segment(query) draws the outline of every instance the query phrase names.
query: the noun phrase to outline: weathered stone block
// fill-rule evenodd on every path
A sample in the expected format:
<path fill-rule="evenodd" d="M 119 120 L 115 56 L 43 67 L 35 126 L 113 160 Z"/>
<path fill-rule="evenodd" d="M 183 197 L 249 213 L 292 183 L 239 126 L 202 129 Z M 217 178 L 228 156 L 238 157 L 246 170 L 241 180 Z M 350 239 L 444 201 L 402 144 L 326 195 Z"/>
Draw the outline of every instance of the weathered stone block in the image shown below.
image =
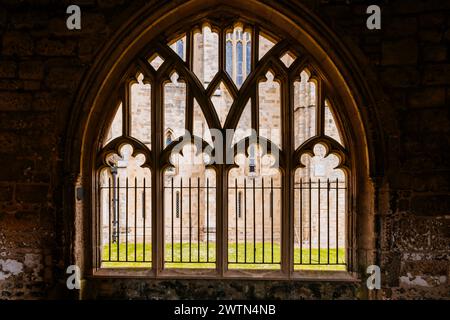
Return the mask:
<path fill-rule="evenodd" d="M 78 55 L 81 60 L 81 61 L 86 62 L 84 61 L 89 61 L 94 58 L 96 53 L 102 48 L 99 45 L 100 42 L 101 44 L 104 37 L 100 35 L 93 35 L 86 38 L 84 38 L 80 39 L 78 47 Z"/>
<path fill-rule="evenodd" d="M 419 33 L 419 38 L 421 42 L 430 43 L 439 43 L 442 39 L 442 32 L 438 29 L 420 29 L 418 35 Z"/>
<path fill-rule="evenodd" d="M 429 253 L 447 250 L 450 243 L 448 238 L 445 238 L 441 230 L 443 223 L 433 215 L 421 215 L 412 213 L 410 214 L 400 215 L 396 216 L 393 222 L 392 227 L 393 251 L 406 253 L 417 252 Z M 428 212 L 434 208 L 431 208 L 434 204 L 424 209 Z M 420 199 L 419 201 L 426 200 L 424 199 Z"/>
<path fill-rule="evenodd" d="M 76 40 L 71 40 L 63 41 L 59 40 L 41 39 L 36 44 L 36 53 L 40 55 L 47 56 L 67 56 L 74 55 L 77 44 Z"/>
<path fill-rule="evenodd" d="M 408 105 L 413 108 L 436 107 L 444 107 L 446 98 L 446 91 L 445 87 L 431 87 L 426 89 L 415 90 L 411 92 L 408 98 Z"/>
<path fill-rule="evenodd" d="M 385 67 L 381 72 L 380 76 L 382 80 L 382 85 L 384 86 L 404 88 L 408 87 L 417 86 L 420 80 L 420 75 L 417 69 L 412 67 Z"/>
<path fill-rule="evenodd" d="M 449 85 L 450 83 L 450 64 L 439 64 L 437 65 L 430 65 L 426 67 L 425 66 L 423 78 L 423 83 L 427 85 Z"/>
<path fill-rule="evenodd" d="M 45 184 L 18 184 L 16 187 L 15 200 L 24 202 L 33 203 L 42 203 L 47 201 L 47 197 L 49 188 L 49 186 Z"/>
<path fill-rule="evenodd" d="M 414 2 L 414 4 L 411 3 L 411 1 L 405 0 L 400 0 L 393 3 L 391 9 L 392 7 L 393 12 L 401 14 L 410 14 L 414 13 L 421 12 L 425 9 L 426 6 L 424 2 L 418 1 Z"/>
<path fill-rule="evenodd" d="M 5 131 L 17 131 L 21 132 L 39 129 L 49 129 L 53 126 L 52 120 L 52 116 L 47 113 L 41 113 L 26 111 L 21 112 L 4 112 L 0 113 L 0 128 Z"/>
<path fill-rule="evenodd" d="M 405 261 L 403 264 L 401 273 L 404 274 L 410 273 L 412 275 L 447 275 L 448 273 L 449 262 L 444 260 L 443 261 L 435 260 L 417 260 L 415 261 Z"/>
<path fill-rule="evenodd" d="M 450 28 L 448 29 L 447 30 L 444 35 L 444 40 L 448 42 L 450 42 Z"/>
<path fill-rule="evenodd" d="M 443 46 L 427 46 L 429 47 L 425 47 L 422 49 L 424 61 L 429 62 L 442 62 L 446 60 L 447 58 L 447 51 L 448 53 L 447 47 Z"/>
<path fill-rule="evenodd" d="M 16 75 L 17 66 L 15 62 L 13 61 L 0 61 L 0 78 L 14 78 Z"/>
<path fill-rule="evenodd" d="M 419 19 L 420 23 L 420 27 L 425 28 L 429 28 L 438 27 L 444 25 L 445 25 L 446 16 L 444 13 L 440 12 L 434 12 L 430 13 L 422 14 Z"/>
<path fill-rule="evenodd" d="M 58 91 L 54 91 L 46 92 L 41 91 L 35 95 L 32 104 L 32 109 L 38 111 L 50 111 L 58 109 L 68 109 L 69 105 L 72 100 L 72 95 L 62 92 Z"/>
<path fill-rule="evenodd" d="M 19 77 L 22 79 L 40 80 L 43 79 L 44 73 L 44 66 L 42 62 L 43 61 L 34 60 L 30 61 L 25 61 L 20 63 L 19 66 Z"/>
<path fill-rule="evenodd" d="M 399 35 L 404 36 L 410 36 L 416 33 L 418 29 L 418 25 L 416 17 L 412 17 L 408 16 L 409 17 L 396 17 L 392 19 L 387 20 L 382 28 L 384 29 L 387 35 L 398 37 Z"/>
<path fill-rule="evenodd" d="M 414 196 L 411 200 L 411 208 L 412 212 L 418 215 L 425 216 L 431 216 L 450 215 L 450 195 L 420 195 L 418 196 Z"/>
<path fill-rule="evenodd" d="M 20 143 L 20 137 L 21 136 L 16 133 L 12 132 L 0 132 L 0 145 L 2 146 L 2 150 L 3 152 L 14 153 L 14 152 Z"/>
<path fill-rule="evenodd" d="M 41 86 L 41 82 L 40 81 L 32 80 L 27 80 L 23 82 L 23 89 L 27 91 L 35 91 L 39 90 Z"/>
<path fill-rule="evenodd" d="M 33 54 L 34 44 L 32 37 L 26 33 L 16 32 L 8 32 L 3 35 L 2 52 L 6 55 L 29 56 Z"/>
<path fill-rule="evenodd" d="M 11 15 L 11 23 L 14 27 L 15 30 L 35 30 L 41 28 L 45 28 L 48 21 L 49 11 L 47 10 L 33 10 L 21 11 L 17 10 L 14 15 Z M 44 4 L 40 3 L 41 7 Z"/>
<path fill-rule="evenodd" d="M 0 170 L 0 181 L 23 181 L 26 176 L 26 172 L 33 167 L 33 161 L 28 159 L 21 159 L 14 155 L 4 154 L 0 154 L 0 168 L 8 168 L 8 170 Z"/>
<path fill-rule="evenodd" d="M 83 71 L 83 69 L 75 67 L 54 67 L 50 69 L 48 75 L 45 80 L 45 83 L 48 88 L 52 89 L 75 90 L 77 87 L 81 78 Z"/>
<path fill-rule="evenodd" d="M 10 92 L 0 91 L 0 111 L 19 111 L 28 110 L 31 108 L 32 96 L 30 93 L 26 93 Z"/>
<path fill-rule="evenodd" d="M 13 186 L 10 184 L 8 184 L 0 183 L 0 201 L 10 201 L 12 200 L 13 190 Z"/>
<path fill-rule="evenodd" d="M 23 83 L 21 80 L 11 79 L 1 79 L 0 82 L 0 90 L 4 90 L 15 91 L 23 89 Z"/>
<path fill-rule="evenodd" d="M 401 65 L 416 64 L 418 57 L 418 46 L 416 40 L 412 38 L 406 38 L 402 39 L 389 41 L 384 41 L 382 48 L 382 65 Z"/>
<path fill-rule="evenodd" d="M 4 28 L 5 26 L 6 28 L 7 22 L 7 14 L 6 10 L 1 10 L 0 13 L 0 29 Z"/>
<path fill-rule="evenodd" d="M 82 25 L 82 29 L 80 30 L 83 34 L 90 33 L 104 33 L 108 31 L 108 27 L 105 22 L 105 18 L 104 15 L 96 13 L 85 13 L 83 17 Z"/>
<path fill-rule="evenodd" d="M 403 119 L 403 124 L 405 133 L 410 133 L 412 138 L 416 138 L 416 143 L 421 144 L 425 142 L 424 138 L 429 138 L 430 142 L 441 134 L 441 138 L 446 138 L 442 134 L 450 132 L 450 125 L 449 112 L 447 108 L 437 108 L 415 109 L 408 110 Z M 433 132 L 434 136 L 426 135 Z M 439 142 L 434 146 L 439 148 Z M 412 136 L 415 134 L 419 136 Z M 423 139 L 417 139 L 421 137 Z"/>
<path fill-rule="evenodd" d="M 98 0 L 98 4 L 100 8 L 110 8 L 115 7 L 121 5 L 125 3 L 125 0 Z"/>
<path fill-rule="evenodd" d="M 425 170 L 424 172 L 404 172 L 397 174 L 396 178 L 391 182 L 392 187 L 398 189 L 415 191 L 426 192 L 444 192 L 450 190 L 450 183 L 446 178 L 444 174 L 440 175 L 430 175 L 430 173 Z M 399 210 L 404 211 L 409 211 L 409 200 L 407 205 L 405 200 L 403 200 L 401 208 L 399 202 Z M 445 174 L 449 175 L 450 171 Z"/>

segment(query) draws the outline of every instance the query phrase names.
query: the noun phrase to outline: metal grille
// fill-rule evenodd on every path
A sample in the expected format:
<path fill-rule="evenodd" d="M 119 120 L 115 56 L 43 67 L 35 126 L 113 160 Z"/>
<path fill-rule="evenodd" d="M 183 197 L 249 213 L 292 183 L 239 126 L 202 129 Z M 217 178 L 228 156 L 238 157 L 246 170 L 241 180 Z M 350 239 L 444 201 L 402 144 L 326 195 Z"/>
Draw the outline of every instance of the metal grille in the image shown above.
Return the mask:
<path fill-rule="evenodd" d="M 107 184 L 100 187 L 100 193 L 102 204 L 102 246 L 101 261 L 103 267 L 112 267 L 139 266 L 140 263 L 151 263 L 152 259 L 151 226 L 151 189 L 150 184 L 145 178 L 139 179 L 122 179 L 114 177 L 108 179 Z"/>
<path fill-rule="evenodd" d="M 280 246 L 281 228 L 280 224 L 281 214 L 281 186 L 276 182 L 274 178 L 266 177 L 247 177 L 233 179 L 229 182 L 228 225 L 228 262 L 231 268 L 244 268 L 253 265 L 258 268 L 264 265 L 275 267 L 279 266 L 281 262 Z"/>
<path fill-rule="evenodd" d="M 335 180 L 305 179 L 301 179 L 295 184 L 294 227 L 294 266 L 309 265 L 345 265 L 345 231 L 346 185 L 344 181 Z"/>
<path fill-rule="evenodd" d="M 228 189 L 229 202 L 228 231 L 228 263 L 233 267 L 245 267 L 245 265 L 279 265 L 281 257 L 280 250 L 281 187 L 271 178 L 255 177 L 232 179 Z M 165 189 L 165 263 L 176 267 L 187 267 L 191 264 L 201 267 L 213 268 L 216 261 L 216 231 L 215 227 L 216 211 L 216 186 L 208 179 L 171 177 Z M 300 179 L 294 186 L 294 268 L 311 265 L 346 266 L 345 236 L 346 183 L 338 180 Z M 106 185 L 100 187 L 102 202 L 102 265 L 114 267 L 138 266 L 143 263 L 149 264 L 152 260 L 151 225 L 151 188 L 146 179 L 131 179 L 109 178 Z"/>
<path fill-rule="evenodd" d="M 164 230 L 165 238 L 165 259 L 166 267 L 189 267 L 190 264 L 194 264 L 196 268 L 202 267 L 209 268 L 215 268 L 216 257 L 215 240 L 216 194 L 214 182 L 207 178 L 185 178 L 176 176 L 166 180 L 164 199 L 165 226 Z"/>

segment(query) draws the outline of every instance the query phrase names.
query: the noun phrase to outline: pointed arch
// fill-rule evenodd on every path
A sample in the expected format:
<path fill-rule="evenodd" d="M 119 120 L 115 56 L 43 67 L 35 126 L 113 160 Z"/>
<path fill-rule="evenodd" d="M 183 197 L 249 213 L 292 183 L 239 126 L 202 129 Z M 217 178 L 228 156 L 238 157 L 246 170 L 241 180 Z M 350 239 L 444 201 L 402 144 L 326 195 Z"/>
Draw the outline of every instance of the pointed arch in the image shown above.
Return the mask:
<path fill-rule="evenodd" d="M 73 219 L 68 222 L 69 229 L 86 248 L 86 255 L 74 254 L 71 260 L 81 261 L 85 276 L 89 274 L 99 259 L 95 251 L 94 236 L 98 222 L 91 214 L 95 204 L 95 194 L 88 191 L 95 189 L 96 181 L 92 173 L 96 157 L 102 148 L 99 138 L 99 128 L 104 129 L 112 119 L 112 101 L 118 101 L 115 93 L 121 78 L 136 57 L 142 62 L 142 52 L 148 52 L 163 34 L 174 34 L 191 25 L 190 15 L 196 14 L 200 18 L 206 17 L 209 13 L 220 10 L 224 15 L 232 15 L 236 7 L 243 11 L 241 17 L 261 26 L 267 25 L 264 11 L 272 13 L 270 26 L 278 34 L 290 34 L 289 40 L 279 42 L 251 67 L 255 69 L 242 85 L 225 122 L 224 128 L 234 128 L 249 98 L 255 100 L 252 85 L 257 79 L 258 70 L 270 64 L 286 69 L 283 62 L 272 60 L 270 53 L 281 52 L 289 46 L 296 52 L 298 59 L 290 66 L 289 72 L 306 61 L 304 53 L 308 53 L 308 61 L 327 73 L 318 72 L 317 77 L 322 81 L 321 90 L 327 88 L 335 112 L 339 112 L 338 124 L 345 128 L 345 145 L 350 156 L 348 162 L 352 170 L 350 193 L 352 201 L 350 214 L 352 227 L 364 236 L 350 239 L 349 271 L 356 271 L 363 261 L 373 260 L 373 225 L 370 217 L 373 213 L 374 190 L 370 178 L 383 175 L 383 158 L 375 157 L 383 147 L 382 136 L 377 119 L 376 102 L 360 67 L 347 49 L 319 19 L 297 2 L 286 4 L 263 1 L 249 0 L 246 8 L 242 9 L 239 1 L 212 1 L 190 0 L 182 4 L 175 10 L 174 4 L 148 4 L 136 12 L 108 43 L 88 73 L 75 102 L 75 107 L 68 128 L 66 149 L 65 170 L 75 179 L 68 189 L 66 208 L 73 213 Z M 220 121 L 212 111 L 212 105 L 204 95 L 205 89 L 189 69 L 189 54 L 185 63 L 175 52 L 168 53 L 158 46 L 157 52 L 172 61 L 172 65 L 166 61 L 156 70 L 144 71 L 157 79 L 169 69 L 176 65 L 182 76 L 189 80 L 188 91 L 198 102 L 210 127 L 219 128 Z M 152 163 L 158 171 L 159 155 L 162 149 L 162 141 L 156 134 L 162 131 L 158 124 L 152 131 Z M 144 271 L 137 274 L 151 276 L 161 273 L 161 244 L 153 248 L 154 259 L 151 271 Z M 289 269 L 290 254 L 288 246 L 281 247 L 283 271 L 295 278 Z M 73 188 L 82 187 L 89 193 L 76 210 Z M 291 104 L 291 86 L 282 86 L 283 104 Z M 152 97 L 152 106 L 161 104 L 162 88 L 155 87 Z M 286 112 L 281 116 L 289 131 L 293 128 L 292 120 Z M 220 70 L 224 68 L 224 44 L 220 43 Z M 153 123 L 160 123 L 161 114 L 157 111 L 151 115 Z M 75 219 L 80 222 L 83 228 L 76 230 L 69 227 Z M 292 153 L 288 152 L 285 158 L 286 166 L 292 167 Z M 289 243 L 293 232 L 286 232 L 281 243 Z M 152 184 L 161 185 L 160 177 L 156 174 L 152 176 Z M 290 177 L 283 180 L 283 188 L 288 189 Z M 218 197 L 218 206 L 225 204 L 225 198 Z M 226 219 L 219 217 L 218 224 L 223 226 Z M 223 255 L 224 247 L 223 242 L 219 250 Z M 158 190 L 152 190 L 152 194 L 156 197 Z M 158 204 L 152 204 L 158 212 Z M 173 21 L 184 21 L 175 25 Z M 125 132 L 128 126 L 125 118 Z M 157 221 L 153 218 L 152 223 L 156 225 Z M 126 93 L 119 96 L 127 98 Z M 292 80 L 290 75 L 285 81 Z M 282 200 L 286 206 L 288 200 Z"/>

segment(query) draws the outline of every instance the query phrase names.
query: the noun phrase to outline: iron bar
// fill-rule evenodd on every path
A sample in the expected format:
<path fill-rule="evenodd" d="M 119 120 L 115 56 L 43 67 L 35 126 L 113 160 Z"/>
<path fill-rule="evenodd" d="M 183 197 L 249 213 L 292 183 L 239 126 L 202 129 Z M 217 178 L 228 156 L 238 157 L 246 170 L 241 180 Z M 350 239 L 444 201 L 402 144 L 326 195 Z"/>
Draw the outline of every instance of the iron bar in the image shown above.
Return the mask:
<path fill-rule="evenodd" d="M 261 192 L 262 196 L 261 198 L 262 206 L 262 227 L 261 225 L 262 231 L 262 256 L 263 264 L 265 261 L 265 219 L 264 200 L 265 196 L 264 187 L 264 178 L 263 176 L 261 180 L 262 186 Z"/>
<path fill-rule="evenodd" d="M 245 258 L 245 263 L 247 263 L 247 205 L 246 207 L 247 199 L 247 190 L 246 177 L 244 177 L 244 236 L 245 250 L 244 254 Z"/>
<path fill-rule="evenodd" d="M 312 197 L 311 182 L 311 178 L 309 178 L 309 263 L 311 263 L 312 259 Z"/>
<path fill-rule="evenodd" d="M 207 224 L 206 232 L 207 234 L 207 262 L 209 262 L 209 224 L 209 178 L 207 178 L 206 185 L 206 191 L 207 189 L 206 198 L 207 198 L 206 202 L 206 206 Z"/>
<path fill-rule="evenodd" d="M 172 176 L 171 181 L 171 262 L 174 262 L 174 180 Z"/>
<path fill-rule="evenodd" d="M 320 230 L 321 222 L 321 214 L 320 209 L 321 211 L 320 200 L 321 202 L 320 197 L 321 191 L 320 178 L 318 181 L 318 263 L 319 265 L 321 260 L 320 257 L 321 242 L 320 244 L 321 238 Z"/>
<path fill-rule="evenodd" d="M 192 262 L 192 197 L 191 182 L 191 178 L 189 178 L 189 262 Z"/>
<path fill-rule="evenodd" d="M 183 262 L 183 227 L 182 223 L 183 213 L 183 182 L 182 184 L 183 179 L 181 177 L 180 179 L 180 262 Z"/>
<path fill-rule="evenodd" d="M 331 180 L 327 179 L 327 264 L 331 263 L 330 262 L 330 181 Z"/>
<path fill-rule="evenodd" d="M 253 262 L 256 262 L 256 203 L 255 186 L 255 181 L 253 178 Z"/>
<path fill-rule="evenodd" d="M 299 211 L 300 218 L 299 216 L 300 224 L 300 240 L 299 238 L 300 246 L 300 264 L 302 264 L 303 256 L 303 213 L 303 200 L 302 202 L 303 194 L 303 188 L 302 177 L 300 180 L 300 195 L 299 200 L 300 202 L 299 207 L 300 207 Z"/>
<path fill-rule="evenodd" d="M 138 181 L 136 176 L 135 178 L 134 191 L 135 198 L 134 205 L 134 261 L 137 261 L 137 229 L 138 231 L 137 224 L 137 212 L 138 214 L 137 207 L 137 185 Z"/>
<path fill-rule="evenodd" d="M 235 239 L 236 257 L 235 259 L 237 264 L 238 261 L 238 214 L 237 210 L 238 204 L 237 193 L 238 195 L 237 184 L 237 177 L 235 180 L 235 208 L 236 206 L 235 215 Z"/>
<path fill-rule="evenodd" d="M 121 260 L 120 259 L 120 214 L 120 180 L 118 176 L 117 179 L 117 198 L 116 217 L 116 226 L 115 224 L 116 229 L 117 249 L 117 261 Z"/>
<path fill-rule="evenodd" d="M 197 209 L 198 213 L 197 222 L 197 232 L 198 230 L 197 237 L 197 259 L 198 257 L 197 262 L 200 262 L 200 177 L 198 177 L 197 180 Z"/>
<path fill-rule="evenodd" d="M 143 179 L 143 191 L 142 195 L 143 199 L 142 201 L 143 203 L 143 207 L 142 211 L 143 215 L 143 257 L 142 261 L 143 261 L 147 260 L 145 258 L 146 240 L 146 192 L 145 194 L 146 188 L 146 181 L 144 177 Z"/>
<path fill-rule="evenodd" d="M 274 260 L 274 216 L 273 212 L 274 208 L 274 199 L 273 178 L 271 178 L 271 189 L 270 196 L 271 194 L 270 201 L 270 208 L 271 226 L 271 261 L 273 264 Z"/>
<path fill-rule="evenodd" d="M 339 204 L 338 197 L 339 197 L 338 192 L 338 179 L 336 179 L 336 263 L 338 263 L 339 247 L 338 242 L 339 244 L 338 237 L 339 224 L 338 215 L 338 202 Z"/>
<path fill-rule="evenodd" d="M 128 235 L 129 221 L 128 223 L 129 217 L 128 201 L 129 197 L 129 180 L 127 176 L 126 181 L 126 199 L 125 203 L 126 207 L 125 211 L 126 213 L 126 225 L 125 229 L 126 229 L 125 233 L 126 239 L 126 260 L 128 263 Z"/>
<path fill-rule="evenodd" d="M 108 236 L 109 240 L 109 246 L 108 251 L 109 249 L 109 254 L 108 261 L 111 261 L 111 237 L 112 239 L 111 226 L 112 216 L 111 211 L 111 207 L 109 207 L 109 218 L 108 216 L 109 224 L 108 222 L 109 230 Z M 111 179 L 110 177 L 108 181 L 109 197 L 109 205 L 110 205 L 112 200 L 111 197 Z"/>

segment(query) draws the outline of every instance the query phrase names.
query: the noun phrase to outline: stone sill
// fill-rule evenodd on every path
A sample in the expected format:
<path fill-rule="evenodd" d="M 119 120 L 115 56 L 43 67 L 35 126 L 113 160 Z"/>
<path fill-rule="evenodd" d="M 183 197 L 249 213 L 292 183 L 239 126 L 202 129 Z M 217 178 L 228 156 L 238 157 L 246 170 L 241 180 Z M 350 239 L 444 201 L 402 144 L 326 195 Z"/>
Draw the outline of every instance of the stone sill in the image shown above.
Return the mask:
<path fill-rule="evenodd" d="M 267 281 L 287 281 L 310 282 L 353 282 L 357 283 L 361 282 L 356 273 L 344 271 L 297 271 L 292 274 L 290 278 L 285 274 L 281 272 L 269 272 L 259 271 L 251 272 L 239 270 L 234 270 L 226 272 L 222 277 L 214 270 L 194 270 L 186 270 L 174 269 L 169 271 L 163 272 L 156 276 L 152 270 L 132 269 L 108 268 L 101 269 L 93 270 L 92 275 L 85 277 L 88 279 L 137 279 L 160 280 L 244 280 Z"/>

